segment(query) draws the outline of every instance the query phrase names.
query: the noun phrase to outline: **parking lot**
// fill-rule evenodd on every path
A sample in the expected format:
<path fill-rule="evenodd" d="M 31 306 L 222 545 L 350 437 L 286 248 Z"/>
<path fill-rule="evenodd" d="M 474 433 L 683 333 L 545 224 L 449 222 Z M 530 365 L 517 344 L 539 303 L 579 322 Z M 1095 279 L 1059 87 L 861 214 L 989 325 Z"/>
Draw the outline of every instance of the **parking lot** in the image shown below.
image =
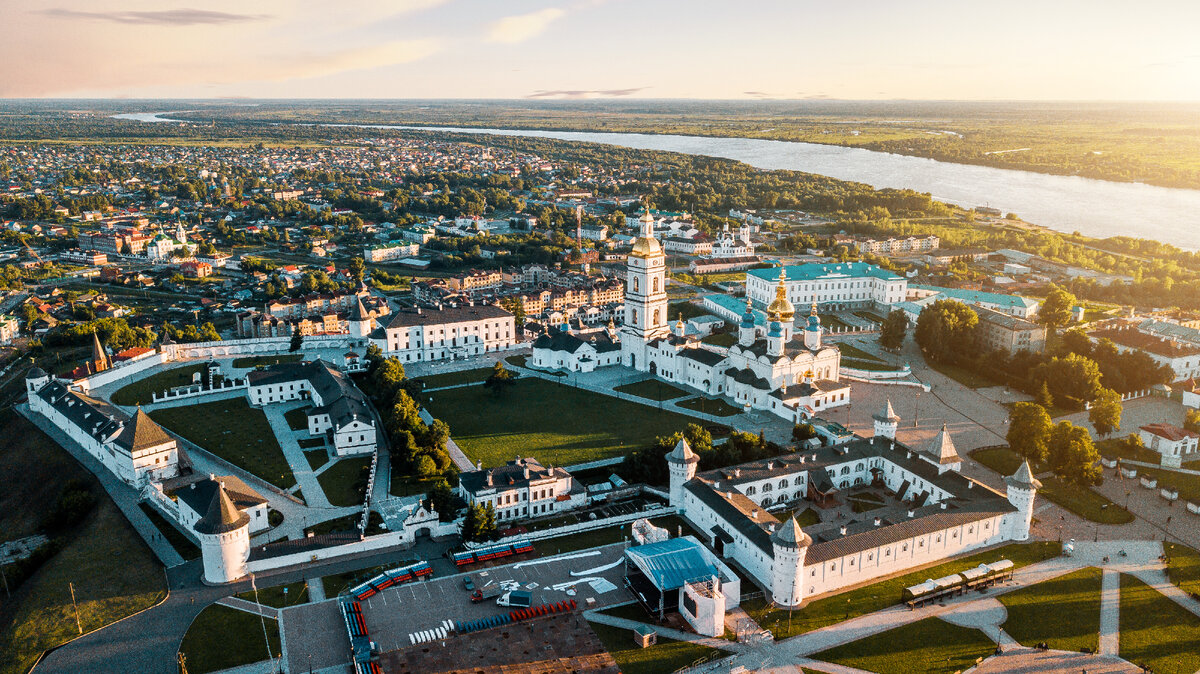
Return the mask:
<path fill-rule="evenodd" d="M 477 583 L 492 581 L 532 592 L 534 605 L 575 599 L 580 609 L 605 606 L 633 599 L 623 586 L 623 543 L 548 558 L 520 560 L 508 565 L 472 571 Z M 463 584 L 465 573 L 389 588 L 361 603 L 370 639 L 384 652 L 412 647 L 410 635 L 435 630 L 447 621 L 468 621 L 507 613 L 510 609 L 496 606 L 494 599 L 473 604 Z M 335 599 L 288 609 L 283 614 L 281 627 L 290 672 L 326 668 L 350 662 L 349 640 Z"/>

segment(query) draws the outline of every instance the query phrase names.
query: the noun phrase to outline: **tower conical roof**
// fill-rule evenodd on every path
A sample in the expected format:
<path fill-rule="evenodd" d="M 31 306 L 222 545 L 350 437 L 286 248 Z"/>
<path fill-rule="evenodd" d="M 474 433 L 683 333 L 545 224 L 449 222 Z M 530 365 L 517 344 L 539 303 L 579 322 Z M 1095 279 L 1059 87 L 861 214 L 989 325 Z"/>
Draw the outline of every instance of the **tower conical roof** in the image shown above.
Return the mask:
<path fill-rule="evenodd" d="M 98 338 L 98 334 L 93 330 L 93 346 L 92 361 L 98 363 L 103 363 L 106 367 L 109 363 L 108 357 Z"/>
<path fill-rule="evenodd" d="M 943 423 L 942 429 L 939 435 L 935 438 L 926 451 L 938 464 L 942 465 L 962 462 L 957 452 L 945 423 Z"/>
<path fill-rule="evenodd" d="M 1041 488 L 1042 484 L 1034 477 L 1028 460 L 1024 460 L 1014 475 L 1005 478 L 1006 484 L 1027 490 L 1032 490 Z"/>
<path fill-rule="evenodd" d="M 349 320 L 353 322 L 365 322 L 370 320 L 369 312 L 366 309 L 362 301 L 362 296 L 357 296 L 355 304 L 352 308 Z"/>
<path fill-rule="evenodd" d="M 880 421 L 885 421 L 895 423 L 900 421 L 900 417 L 895 412 L 889 397 L 887 400 L 885 408 L 879 412 L 873 415 L 873 419 Z"/>
<path fill-rule="evenodd" d="M 128 448 L 130 452 L 139 451 L 171 442 L 172 438 L 154 421 L 139 406 L 132 419 L 125 424 L 121 432 L 116 438 L 116 442 L 123 446 Z"/>
<path fill-rule="evenodd" d="M 804 532 L 794 516 L 790 516 L 788 520 L 771 536 L 772 543 L 784 547 L 798 548 L 810 546 L 813 540 Z"/>
<path fill-rule="evenodd" d="M 668 461 L 675 463 L 695 463 L 699 461 L 699 457 L 690 447 L 685 438 L 681 438 L 673 449 L 667 456 Z"/>
<path fill-rule="evenodd" d="M 249 517 L 235 506 L 225 490 L 223 483 L 219 483 L 217 489 L 205 515 L 195 523 L 194 528 L 200 534 L 218 534 L 231 532 L 249 524 Z"/>

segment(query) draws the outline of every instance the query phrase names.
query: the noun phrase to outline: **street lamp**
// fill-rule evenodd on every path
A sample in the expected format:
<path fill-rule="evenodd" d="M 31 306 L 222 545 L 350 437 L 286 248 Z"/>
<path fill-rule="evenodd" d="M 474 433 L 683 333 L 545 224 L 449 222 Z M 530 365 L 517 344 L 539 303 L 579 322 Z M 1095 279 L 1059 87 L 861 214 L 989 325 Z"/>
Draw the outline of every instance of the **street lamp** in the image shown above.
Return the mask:
<path fill-rule="evenodd" d="M 919 402 L 921 393 L 919 390 L 916 394 L 915 403 L 914 417 L 913 422 L 913 427 L 916 428 L 918 424 L 919 412 Z"/>

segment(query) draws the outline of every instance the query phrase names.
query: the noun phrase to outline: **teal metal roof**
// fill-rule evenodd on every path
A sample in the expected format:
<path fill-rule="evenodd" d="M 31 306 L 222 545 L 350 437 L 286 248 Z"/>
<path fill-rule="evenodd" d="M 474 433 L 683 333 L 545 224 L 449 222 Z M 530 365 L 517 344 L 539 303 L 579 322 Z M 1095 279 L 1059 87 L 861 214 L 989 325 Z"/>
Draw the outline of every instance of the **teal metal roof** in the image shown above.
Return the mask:
<path fill-rule="evenodd" d="M 745 312 L 745 300 L 727 295 L 709 295 L 704 298 L 716 304 L 738 316 L 744 316 Z M 767 322 L 767 318 L 765 312 L 757 309 L 752 309 L 754 320 L 756 326 L 765 326 Z"/>
<path fill-rule="evenodd" d="M 628 549 L 625 554 L 628 559 L 651 580 L 659 591 L 668 591 L 680 588 L 687 583 L 720 576 L 716 566 L 708 562 L 704 549 L 698 543 L 682 538 L 673 538 L 665 541 L 638 546 Z"/>
<path fill-rule="evenodd" d="M 967 304 L 984 303 L 993 304 L 999 306 L 1016 306 L 1026 308 L 1031 308 L 1037 306 L 1037 300 L 1021 296 L 980 291 L 949 288 L 912 284 L 909 288 L 937 292 L 940 296 L 934 299 L 955 299 Z"/>
<path fill-rule="evenodd" d="M 802 281 L 852 277 L 871 277 L 889 280 L 901 280 L 900 276 L 876 266 L 860 262 L 847 262 L 845 263 L 813 263 L 774 268 L 748 270 L 747 274 L 766 280 L 774 282 L 778 281 L 781 270 L 785 270 L 789 281 Z"/>

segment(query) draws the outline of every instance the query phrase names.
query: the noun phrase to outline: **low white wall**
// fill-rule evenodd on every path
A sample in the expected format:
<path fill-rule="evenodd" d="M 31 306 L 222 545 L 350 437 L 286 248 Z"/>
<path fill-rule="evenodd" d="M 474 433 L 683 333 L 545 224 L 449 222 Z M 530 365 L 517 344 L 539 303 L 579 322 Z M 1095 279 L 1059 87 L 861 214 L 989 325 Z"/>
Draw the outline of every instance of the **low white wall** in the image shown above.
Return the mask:
<path fill-rule="evenodd" d="M 165 354 L 157 353 L 153 355 L 138 360 L 119 363 L 109 369 L 86 378 L 85 390 L 93 390 L 148 369 L 154 366 L 163 364 L 166 360 Z"/>
<path fill-rule="evenodd" d="M 869 380 L 875 380 L 894 379 L 906 377 L 911 374 L 911 368 L 908 366 L 898 370 L 885 370 L 881 371 L 865 370 L 841 366 L 838 373 L 843 376 L 849 376 Z"/>
<path fill-rule="evenodd" d="M 635 513 L 590 521 L 556 528 L 530 532 L 502 538 L 495 541 L 480 543 L 466 542 L 463 546 L 469 549 L 494 546 L 498 544 L 523 540 L 545 540 L 576 533 L 629 523 L 639 519 L 657 517 L 674 514 L 677 510 L 671 506 L 664 506 L 659 508 L 653 508 Z"/>
<path fill-rule="evenodd" d="M 200 383 L 168 390 L 161 393 L 152 393 L 152 402 L 156 403 L 186 398 L 198 397 L 206 395 L 219 393 L 236 389 L 246 389 L 248 384 L 246 379 L 238 380 L 222 380 L 221 384 L 211 389 L 205 389 Z"/>

